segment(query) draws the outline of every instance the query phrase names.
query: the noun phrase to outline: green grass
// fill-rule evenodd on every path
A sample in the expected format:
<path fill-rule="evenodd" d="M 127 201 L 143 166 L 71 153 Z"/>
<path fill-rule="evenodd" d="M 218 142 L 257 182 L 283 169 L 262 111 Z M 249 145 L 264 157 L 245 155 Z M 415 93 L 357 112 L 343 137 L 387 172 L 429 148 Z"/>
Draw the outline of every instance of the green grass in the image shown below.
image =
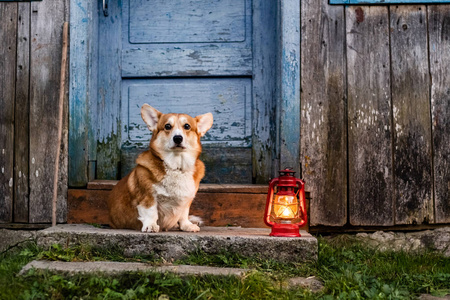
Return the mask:
<path fill-rule="evenodd" d="M 41 259 L 71 261 L 99 261 L 103 260 L 126 261 L 138 261 L 160 265 L 161 261 L 151 257 L 142 257 L 124 258 L 120 249 L 113 247 L 103 250 L 84 246 L 65 249 L 58 245 L 47 251 L 43 251 L 32 245 L 22 248 L 17 248 L 0 255 L 0 299 L 197 299 L 413 299 L 423 293 L 427 293 L 440 296 L 450 293 L 450 259 L 431 253 L 416 255 L 399 252 L 380 252 L 368 249 L 356 244 L 319 239 L 319 259 L 317 263 L 289 264 L 281 264 L 269 259 L 252 259 L 226 253 L 210 256 L 200 252 L 193 253 L 187 258 L 175 263 L 250 268 L 254 270 L 242 278 L 205 276 L 201 277 L 180 277 L 170 274 L 140 273 L 131 273 L 118 276 L 106 276 L 101 274 L 68 276 L 46 272 L 31 272 L 25 276 L 16 276 L 23 265 L 34 259 Z M 282 283 L 289 277 L 304 276 L 318 276 L 324 283 L 325 289 L 317 295 L 301 288 L 289 289 Z"/>

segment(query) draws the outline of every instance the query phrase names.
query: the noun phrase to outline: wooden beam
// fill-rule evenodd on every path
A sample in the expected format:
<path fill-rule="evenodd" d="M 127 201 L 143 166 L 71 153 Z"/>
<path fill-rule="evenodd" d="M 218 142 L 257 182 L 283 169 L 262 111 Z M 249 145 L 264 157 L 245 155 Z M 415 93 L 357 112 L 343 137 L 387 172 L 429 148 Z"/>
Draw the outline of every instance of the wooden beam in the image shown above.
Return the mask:
<path fill-rule="evenodd" d="M 16 78 L 15 118 L 15 137 L 14 154 L 15 158 L 14 169 L 14 222 L 28 222 L 29 218 L 29 126 L 30 110 L 29 93 L 30 59 L 30 15 L 31 3 L 19 3 L 18 8 L 17 55 Z"/>
<path fill-rule="evenodd" d="M 69 105 L 70 122 L 69 135 L 69 186 L 74 187 L 85 187 L 90 179 L 94 179 L 95 173 L 95 169 L 89 169 L 89 161 L 95 162 L 97 149 L 96 138 L 97 106 L 97 69 L 98 43 L 97 39 L 98 35 L 98 30 L 97 1 L 92 0 L 79 2 L 80 1 L 70 0 L 70 26 L 71 30 L 70 39 L 70 79 L 69 88 L 70 92 Z"/>
<path fill-rule="evenodd" d="M 278 109 L 278 116 L 280 124 L 279 129 L 279 168 L 283 169 L 289 167 L 293 168 L 297 175 L 301 174 L 300 165 L 300 66 L 300 1 L 294 0 L 285 0 L 280 2 L 279 6 L 280 24 L 280 45 L 279 52 L 280 72 L 279 77 L 280 83 L 280 97 Z"/>
<path fill-rule="evenodd" d="M 450 6 L 440 6 L 437 5 L 428 7 L 428 20 L 430 59 L 431 93 L 432 140 L 433 141 L 434 175 L 435 207 L 435 223 L 450 223 L 450 119 L 449 115 L 450 111 L 450 75 L 448 71 L 450 68 L 450 35 Z"/>
<path fill-rule="evenodd" d="M 302 176 L 311 195 L 311 225 L 341 226 L 347 222 L 347 168 L 346 83 L 345 28 L 344 7 L 329 6 L 327 0 L 319 1 L 302 1 L 301 33 L 302 37 L 301 80 L 301 148 Z"/>
<path fill-rule="evenodd" d="M 52 194 L 54 165 L 56 160 L 60 160 L 58 196 L 58 222 L 66 222 L 67 188 L 67 106 L 65 105 L 63 136 L 61 145 L 57 143 L 58 89 L 59 84 L 63 25 L 65 18 L 65 1 L 45 1 L 43 2 L 32 2 L 31 7 L 31 31 L 30 100 L 30 189 L 29 223 L 42 223 L 51 222 L 52 211 L 51 194 Z M 60 157 L 56 157 L 56 147 L 62 147 Z"/>
<path fill-rule="evenodd" d="M 349 204 L 350 224 L 355 226 L 364 225 L 393 225 L 394 221 L 392 153 L 392 121 L 391 106 L 389 36 L 388 8 L 379 6 L 346 7 L 348 94 L 348 127 L 349 175 Z"/>
<path fill-rule="evenodd" d="M 430 83 L 428 59 L 427 23 L 426 8 L 423 4 L 422 6 L 390 6 L 391 47 L 391 64 L 393 119 L 393 144 L 395 188 L 395 224 L 414 224 L 429 223 L 434 221 L 433 202 L 431 128 L 429 90 L 430 92 Z"/>
<path fill-rule="evenodd" d="M 253 89 L 253 101 L 252 152 L 253 180 L 257 183 L 267 183 L 269 179 L 278 175 L 275 169 L 274 162 L 277 157 L 276 140 L 275 140 L 277 129 L 273 124 L 277 124 L 276 113 L 276 108 L 277 104 L 274 98 L 277 92 L 277 67 L 278 47 L 277 14 L 278 10 L 276 1 L 257 0 L 259 1 L 253 1 L 253 77 L 252 85 Z"/>
<path fill-rule="evenodd" d="M 12 222 L 13 213 L 14 179 L 14 167 L 13 163 L 14 159 L 14 126 L 15 96 L 16 54 L 16 48 L 18 5 L 17 3 L 0 3 L 0 22 L 2 23 L 0 29 L 0 40 L 2 44 L 0 48 L 0 223 Z"/>

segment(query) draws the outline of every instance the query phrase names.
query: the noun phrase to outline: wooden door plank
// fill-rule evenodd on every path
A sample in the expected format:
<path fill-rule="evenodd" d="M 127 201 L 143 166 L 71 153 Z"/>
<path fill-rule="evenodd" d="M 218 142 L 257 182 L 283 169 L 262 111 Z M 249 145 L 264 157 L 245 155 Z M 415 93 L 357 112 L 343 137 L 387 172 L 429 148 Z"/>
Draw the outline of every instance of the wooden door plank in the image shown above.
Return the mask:
<path fill-rule="evenodd" d="M 62 29 L 65 18 L 66 1 L 45 1 L 43 2 L 32 2 L 31 7 L 31 43 L 30 84 L 30 165 L 30 199 L 29 204 L 30 212 L 29 219 L 30 223 L 42 223 L 51 221 L 52 211 L 53 176 L 55 160 L 59 159 L 58 201 L 57 214 L 57 221 L 62 223 L 66 221 L 67 190 L 67 105 L 65 105 L 63 136 L 61 145 L 57 145 L 58 103 L 62 38 Z M 59 158 L 55 158 L 56 152 L 56 147 L 63 147 Z"/>
<path fill-rule="evenodd" d="M 280 14 L 280 30 L 279 34 L 280 38 L 278 59 L 280 64 L 280 72 L 279 76 L 280 84 L 280 96 L 278 109 L 279 127 L 279 158 L 280 168 L 283 169 L 290 167 L 296 172 L 297 176 L 300 174 L 300 93 L 300 1 L 292 0 L 286 0 L 279 3 Z"/>
<path fill-rule="evenodd" d="M 99 21 L 99 36 L 98 41 L 99 45 L 98 86 L 98 104 L 97 117 L 98 121 L 97 165 L 97 179 L 118 179 L 120 176 L 120 153 L 121 131 L 120 111 L 121 93 L 121 75 L 122 63 L 121 59 L 122 39 L 121 31 L 122 17 L 122 1 L 110 1 L 108 9 L 109 16 L 105 16 L 100 12 Z"/>
<path fill-rule="evenodd" d="M 435 223 L 446 223 L 450 222 L 450 116 L 450 76 L 449 72 L 450 68 L 450 28 L 450 6 L 441 6 L 435 5 L 428 7 L 430 63 L 430 74 L 432 79 L 431 86 L 431 97 L 432 131 L 434 158 L 434 177 L 435 199 Z"/>
<path fill-rule="evenodd" d="M 393 129 L 394 137 L 393 141 L 395 193 L 395 224 L 417 224 L 433 222 L 434 217 L 433 208 L 432 163 L 431 128 L 429 92 L 430 88 L 428 59 L 427 26 L 426 9 L 425 5 L 417 6 L 393 6 L 390 9 L 391 43 L 391 63 L 393 122 Z"/>
<path fill-rule="evenodd" d="M 392 148 L 391 133 L 392 128 L 391 115 L 390 73 L 389 48 L 389 32 L 388 11 L 387 7 L 373 6 L 355 6 L 346 8 L 348 79 L 348 130 L 349 172 L 349 212 L 351 225 L 394 225 L 393 192 Z"/>
<path fill-rule="evenodd" d="M 14 222 L 19 222 L 28 223 L 29 182 L 29 125 L 30 105 L 29 101 L 30 43 L 30 3 L 18 3 L 17 59 L 16 76 L 15 124 L 15 140 L 14 153 L 15 157 L 14 174 Z"/>
<path fill-rule="evenodd" d="M 277 122 L 276 117 L 276 101 L 274 101 L 277 89 L 277 82 L 273 79 L 277 77 L 277 44 L 278 40 L 277 29 L 277 4 L 275 1 L 255 0 L 253 3 L 253 79 L 252 83 L 253 89 L 253 111 L 252 154 L 253 176 L 254 181 L 258 183 L 267 183 L 269 178 L 277 176 L 273 161 L 276 161 L 276 126 Z"/>
<path fill-rule="evenodd" d="M 345 28 L 344 7 L 334 6 L 329 6 L 327 0 L 320 1 L 302 1 L 302 33 L 302 43 L 301 84 L 302 88 L 301 97 L 301 158 L 303 169 L 302 175 L 306 182 L 306 188 L 311 194 L 310 207 L 311 215 L 310 220 L 311 226 L 323 225 L 334 226 L 343 226 L 347 221 L 347 146 L 346 113 L 346 85 Z"/>
<path fill-rule="evenodd" d="M 129 77 L 226 76 L 248 76 L 252 74 L 252 12 L 251 1 L 172 1 L 148 1 L 138 0 L 130 1 L 123 1 L 123 26 L 122 77 Z"/>
<path fill-rule="evenodd" d="M 13 168 L 14 154 L 14 114 L 15 88 L 16 48 L 17 26 L 17 3 L 0 3 L 0 41 L 2 41 L 0 48 L 0 223 L 7 223 L 12 221 L 13 211 L 13 202 L 14 172 Z"/>
<path fill-rule="evenodd" d="M 97 72 L 98 68 L 97 64 L 98 48 L 98 1 L 92 0 L 82 2 L 71 0 L 70 19 L 70 26 L 71 30 L 70 39 L 70 62 L 70 82 L 69 87 L 70 93 L 69 104 L 70 116 L 69 139 L 69 185 L 72 187 L 82 187 L 86 186 L 89 180 L 94 179 L 95 174 L 95 170 L 90 170 L 88 166 L 90 161 L 95 161 L 97 149 L 96 140 L 97 104 Z"/>

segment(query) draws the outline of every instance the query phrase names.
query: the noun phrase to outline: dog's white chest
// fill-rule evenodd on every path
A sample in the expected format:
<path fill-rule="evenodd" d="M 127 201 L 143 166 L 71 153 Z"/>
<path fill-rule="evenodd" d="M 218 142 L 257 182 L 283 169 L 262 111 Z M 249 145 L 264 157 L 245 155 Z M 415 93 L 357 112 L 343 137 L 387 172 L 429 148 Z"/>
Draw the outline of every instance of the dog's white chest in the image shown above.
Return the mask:
<path fill-rule="evenodd" d="M 183 172 L 179 170 L 175 170 L 167 169 L 163 180 L 159 183 L 154 186 L 154 195 L 158 203 L 162 205 L 162 202 L 169 202 L 175 206 L 177 204 L 181 204 L 186 201 L 189 201 L 193 199 L 196 193 L 196 188 L 195 183 L 193 177 L 193 172 Z"/>

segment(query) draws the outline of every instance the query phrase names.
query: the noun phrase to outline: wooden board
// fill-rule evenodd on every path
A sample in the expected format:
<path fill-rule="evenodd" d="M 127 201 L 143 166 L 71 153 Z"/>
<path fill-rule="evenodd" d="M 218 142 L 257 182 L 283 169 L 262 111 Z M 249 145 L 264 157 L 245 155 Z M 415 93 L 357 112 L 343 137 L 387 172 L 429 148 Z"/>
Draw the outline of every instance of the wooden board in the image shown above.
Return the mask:
<path fill-rule="evenodd" d="M 279 169 L 292 168 L 297 174 L 301 174 L 300 160 L 300 90 L 300 1 L 292 0 L 285 0 L 280 2 L 279 7 L 280 10 L 279 15 L 280 20 L 279 29 L 279 33 L 280 39 L 278 52 L 279 68 L 279 76 L 280 92 L 277 115 L 279 124 L 278 136 L 279 154 Z"/>
<path fill-rule="evenodd" d="M 97 128 L 97 178 L 100 179 L 118 179 L 120 175 L 120 159 L 121 125 L 120 116 L 121 90 L 121 75 L 122 63 L 121 59 L 122 41 L 121 29 L 122 21 L 122 1 L 110 1 L 108 7 L 109 16 L 107 17 L 100 12 L 99 20 L 98 43 L 99 47 L 98 78 L 98 92 L 97 117 L 98 121 Z"/>
<path fill-rule="evenodd" d="M 273 30 L 277 27 L 277 5 L 276 1 L 262 1 L 253 1 L 253 74 L 252 87 L 253 99 L 252 108 L 253 112 L 252 137 L 252 154 L 253 176 L 256 183 L 267 183 L 268 179 L 277 176 L 276 169 L 273 163 L 277 161 L 276 132 L 276 105 L 275 96 L 277 92 L 277 81 L 273 79 L 277 77 L 277 60 L 276 62 L 278 48 L 277 43 L 278 39 L 277 30 Z"/>
<path fill-rule="evenodd" d="M 250 146 L 252 129 L 251 128 L 251 80 L 247 78 L 195 79 L 160 79 L 124 80 L 122 84 L 122 101 L 126 105 L 122 105 L 122 144 L 129 146 L 147 146 L 153 134 L 148 129 L 141 116 L 140 110 L 143 104 L 147 103 L 164 113 L 185 113 L 193 117 L 210 112 L 213 114 L 214 120 L 212 127 L 201 140 L 203 145 L 215 145 L 223 147 L 235 146 L 242 147 Z"/>
<path fill-rule="evenodd" d="M 349 212 L 351 225 L 393 225 L 394 217 L 393 196 L 392 139 L 392 129 L 389 49 L 389 27 L 388 8 L 377 6 L 346 7 L 348 94 L 348 131 L 349 181 Z"/>
<path fill-rule="evenodd" d="M 435 198 L 435 223 L 450 223 L 450 115 L 450 75 L 448 71 L 450 68 L 450 35 L 450 6 L 436 6 L 428 6 L 430 65 L 430 74 L 432 79 L 431 86 L 431 106 L 434 159 L 434 176 Z"/>
<path fill-rule="evenodd" d="M 30 177 L 29 182 L 30 186 L 29 223 L 42 223 L 51 221 L 52 211 L 53 174 L 55 161 L 59 158 L 58 202 L 57 211 L 57 221 L 62 223 L 66 221 L 67 182 L 67 105 L 65 105 L 63 136 L 61 145 L 57 145 L 58 103 L 63 23 L 66 17 L 66 1 L 42 2 L 32 2 L 31 7 L 31 23 L 30 104 Z M 61 147 L 61 157 L 56 158 L 56 147 Z"/>
<path fill-rule="evenodd" d="M 334 226 L 343 226 L 347 221 L 347 141 L 346 118 L 346 83 L 345 28 L 344 7 L 329 6 L 326 0 L 321 1 L 302 1 L 302 27 L 301 100 L 301 160 L 303 169 L 302 176 L 311 195 L 311 226 L 323 225 Z"/>
<path fill-rule="evenodd" d="M 122 77 L 159 77 L 188 76 L 223 76 L 252 75 L 252 68 L 251 26 L 252 22 L 251 9 L 251 1 L 232 1 L 228 0 L 212 1 L 166 1 L 124 0 L 123 5 L 123 32 Z"/>
<path fill-rule="evenodd" d="M 30 61 L 30 3 L 18 3 L 18 10 L 17 56 L 16 77 L 15 119 L 15 139 L 14 154 L 15 158 L 14 169 L 14 222 L 28 222 L 29 198 L 29 120 L 30 113 L 29 98 L 29 83 Z"/>
<path fill-rule="evenodd" d="M 414 224 L 429 223 L 434 221 L 433 204 L 432 161 L 430 106 L 429 94 L 430 86 L 428 60 L 427 27 L 426 6 L 390 6 L 391 46 L 391 63 L 393 122 L 393 144 L 395 188 L 395 224 Z"/>
<path fill-rule="evenodd" d="M 2 23 L 0 29 L 0 40 L 2 44 L 0 48 L 0 223 L 11 222 L 13 214 L 14 164 L 14 118 L 15 82 L 16 50 L 17 24 L 17 13 L 18 15 L 17 3 L 0 3 L 0 19 Z"/>
<path fill-rule="evenodd" d="M 70 95 L 69 102 L 70 116 L 69 139 L 69 185 L 72 187 L 85 187 L 88 181 L 94 178 L 95 174 L 95 170 L 90 170 L 88 167 L 90 160 L 95 161 L 97 152 L 96 135 L 97 129 L 95 125 L 98 119 L 97 112 L 97 86 L 98 68 L 97 64 L 98 48 L 97 38 L 98 36 L 98 5 L 97 1 L 91 0 L 82 2 L 71 0 L 70 19 L 70 60 L 75 63 L 70 63 L 70 81 L 69 85 Z"/>

